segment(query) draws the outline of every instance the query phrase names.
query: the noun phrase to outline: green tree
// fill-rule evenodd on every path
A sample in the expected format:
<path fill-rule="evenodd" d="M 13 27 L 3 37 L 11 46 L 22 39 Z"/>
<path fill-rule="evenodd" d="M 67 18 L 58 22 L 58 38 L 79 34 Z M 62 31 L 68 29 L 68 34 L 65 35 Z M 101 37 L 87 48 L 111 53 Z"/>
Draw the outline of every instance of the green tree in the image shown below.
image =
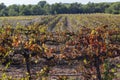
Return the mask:
<path fill-rule="evenodd" d="M 109 8 L 107 8 L 105 12 L 108 13 L 116 14 L 120 14 L 120 2 L 115 2 L 117 3 L 113 3 Z"/>
<path fill-rule="evenodd" d="M 0 16 L 8 16 L 8 12 L 6 11 L 9 11 L 5 8 L 6 9 L 1 9 L 0 12 Z"/>
<path fill-rule="evenodd" d="M 83 12 L 82 8 L 82 4 L 75 3 L 71 3 L 73 4 L 70 4 L 69 9 L 69 13 L 82 13 Z"/>
<path fill-rule="evenodd" d="M 9 6 L 8 9 L 8 15 L 11 16 L 18 16 L 19 14 L 19 6 L 14 4 L 14 5 Z"/>
<path fill-rule="evenodd" d="M 37 3 L 39 4 L 38 5 L 42 7 L 42 8 L 48 3 L 45 1 L 41 1 Z"/>
<path fill-rule="evenodd" d="M 31 8 L 32 6 L 31 5 L 25 6 L 27 5 L 23 5 L 19 7 L 19 11 L 20 11 L 19 15 L 31 15 Z"/>
<path fill-rule="evenodd" d="M 16 4 L 8 6 L 8 8 L 4 3 L 0 3 L 0 16 L 11 16 L 26 15 L 39 15 L 54 14 L 66 14 L 71 13 L 69 14 L 85 13 L 107 13 L 116 14 L 120 14 L 120 2 L 110 3 L 93 3 L 89 2 L 88 4 L 84 4 L 84 5 L 80 3 L 73 3 L 69 4 L 68 2 L 68 4 L 64 3 L 56 3 L 51 5 L 49 4 L 45 1 L 39 1 L 41 2 L 37 2 L 39 3 L 35 5 L 16 5 Z"/>
<path fill-rule="evenodd" d="M 45 14 L 45 13 L 44 9 L 37 5 L 33 5 L 31 9 L 32 13 L 32 15 L 40 15 Z"/>
<path fill-rule="evenodd" d="M 51 4 L 51 9 L 50 13 L 53 14 L 60 14 L 67 13 L 67 11 L 68 13 L 67 8 L 64 4 L 60 3 L 56 3 L 52 5 Z"/>
<path fill-rule="evenodd" d="M 51 9 L 51 5 L 47 4 L 46 4 L 43 9 L 44 9 L 44 10 L 46 14 L 50 14 Z"/>
<path fill-rule="evenodd" d="M 5 7 L 7 6 L 3 3 L 0 3 L 0 10 L 7 8 Z"/>
<path fill-rule="evenodd" d="M 7 8 L 5 4 L 3 3 L 1 3 L 0 6 L 0 16 L 8 16 Z"/>

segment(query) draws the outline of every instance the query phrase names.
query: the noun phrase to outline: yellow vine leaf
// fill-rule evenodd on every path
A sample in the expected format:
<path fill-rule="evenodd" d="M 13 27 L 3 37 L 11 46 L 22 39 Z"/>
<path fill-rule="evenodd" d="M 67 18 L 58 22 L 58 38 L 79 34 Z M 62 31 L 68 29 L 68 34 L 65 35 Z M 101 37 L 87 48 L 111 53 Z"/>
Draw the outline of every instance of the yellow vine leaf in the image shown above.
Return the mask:
<path fill-rule="evenodd" d="M 85 59 L 82 61 L 86 64 L 87 64 L 87 60 Z"/>
<path fill-rule="evenodd" d="M 117 71 L 115 69 L 111 69 L 111 72 L 115 73 L 113 72 Z"/>
<path fill-rule="evenodd" d="M 38 60 L 35 60 L 35 63 L 38 63 Z"/>
<path fill-rule="evenodd" d="M 117 67 L 120 68 L 120 64 L 117 64 Z"/>
<path fill-rule="evenodd" d="M 93 35 L 97 33 L 95 32 L 97 31 L 93 30 L 91 31 L 91 35 Z"/>

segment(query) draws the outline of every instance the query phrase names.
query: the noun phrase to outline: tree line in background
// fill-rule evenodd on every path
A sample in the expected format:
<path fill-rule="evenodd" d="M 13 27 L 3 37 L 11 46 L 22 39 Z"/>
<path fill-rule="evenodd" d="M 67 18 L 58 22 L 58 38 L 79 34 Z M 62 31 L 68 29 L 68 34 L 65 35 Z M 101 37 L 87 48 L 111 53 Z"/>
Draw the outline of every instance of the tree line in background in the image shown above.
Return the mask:
<path fill-rule="evenodd" d="M 90 2 L 86 4 L 76 3 L 78 2 L 74 3 L 61 3 L 49 4 L 45 1 L 39 1 L 41 2 L 37 2 L 39 3 L 35 5 L 18 5 L 14 4 L 9 6 L 7 6 L 3 3 L 0 3 L 0 16 L 17 16 L 32 15 L 42 15 L 57 14 L 71 14 L 86 13 L 105 13 L 116 14 L 120 14 L 120 2 L 106 3 L 94 3 Z"/>

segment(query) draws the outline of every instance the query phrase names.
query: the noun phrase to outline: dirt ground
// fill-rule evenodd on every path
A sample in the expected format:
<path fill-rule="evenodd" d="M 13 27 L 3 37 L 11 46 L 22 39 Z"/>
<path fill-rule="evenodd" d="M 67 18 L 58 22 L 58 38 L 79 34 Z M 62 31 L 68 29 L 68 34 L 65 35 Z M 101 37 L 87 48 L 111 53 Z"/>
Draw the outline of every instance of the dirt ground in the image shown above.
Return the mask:
<path fill-rule="evenodd" d="M 49 73 L 47 74 L 51 75 L 46 79 L 49 80 L 58 80 L 58 77 L 62 76 L 68 78 L 67 80 L 85 80 L 82 73 L 80 72 L 82 71 L 76 72 L 76 70 L 78 65 L 79 65 L 77 61 L 74 61 L 74 63 L 70 64 L 70 67 L 68 64 L 60 63 L 60 65 L 58 65 L 51 67 Z M 12 78 L 22 78 L 26 77 L 26 73 L 27 71 L 25 63 L 18 64 L 18 62 L 15 63 L 17 64 L 14 64 L 10 65 L 6 70 L 5 67 L 4 65 L 0 65 L 0 78 L 2 78 L 4 72 L 5 72 L 7 76 L 12 76 Z M 45 64 L 44 60 L 40 59 L 42 60 L 36 64 L 35 63 L 31 63 L 30 65 L 32 77 L 32 80 L 40 80 L 40 78 L 36 79 L 36 72 L 39 72 L 46 63 Z M 113 79 L 114 80 L 120 80 L 120 68 L 118 68 L 116 73 L 114 74 L 118 77 Z M 118 58 L 111 59 L 111 64 L 114 63 L 120 63 L 120 57 L 116 57 Z M 95 79 L 90 79 L 89 77 L 89 80 L 93 80 Z M 4 68 L 5 70 L 3 70 Z"/>

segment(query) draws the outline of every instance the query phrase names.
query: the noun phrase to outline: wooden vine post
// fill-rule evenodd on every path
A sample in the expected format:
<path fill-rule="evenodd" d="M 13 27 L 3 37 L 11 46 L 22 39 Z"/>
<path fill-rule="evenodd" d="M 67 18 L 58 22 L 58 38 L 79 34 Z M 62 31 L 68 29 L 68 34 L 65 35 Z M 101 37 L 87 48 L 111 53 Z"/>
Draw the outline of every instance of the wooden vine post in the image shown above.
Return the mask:
<path fill-rule="evenodd" d="M 92 58 L 93 56 L 94 60 L 94 65 L 96 69 L 96 73 L 97 71 L 96 76 L 98 79 L 98 80 L 102 80 L 101 75 L 100 69 L 100 65 L 102 61 L 100 58 L 101 56 L 102 58 L 102 54 L 106 54 L 106 45 L 103 38 L 102 37 L 102 36 L 104 33 L 101 35 L 100 34 L 98 31 L 94 30 L 91 31 L 93 32 L 91 32 L 89 40 L 91 48 L 93 52 Z"/>
<path fill-rule="evenodd" d="M 99 56 L 95 56 L 95 63 L 94 64 L 96 65 L 94 65 L 96 68 L 97 76 L 98 80 L 102 80 L 101 76 L 100 67 L 100 61 Z"/>
<path fill-rule="evenodd" d="M 29 77 L 29 80 L 31 80 L 31 76 L 30 67 L 30 61 L 29 60 L 30 56 L 29 58 L 30 55 L 26 53 L 24 54 L 26 55 L 23 55 L 25 59 L 27 72 Z"/>

